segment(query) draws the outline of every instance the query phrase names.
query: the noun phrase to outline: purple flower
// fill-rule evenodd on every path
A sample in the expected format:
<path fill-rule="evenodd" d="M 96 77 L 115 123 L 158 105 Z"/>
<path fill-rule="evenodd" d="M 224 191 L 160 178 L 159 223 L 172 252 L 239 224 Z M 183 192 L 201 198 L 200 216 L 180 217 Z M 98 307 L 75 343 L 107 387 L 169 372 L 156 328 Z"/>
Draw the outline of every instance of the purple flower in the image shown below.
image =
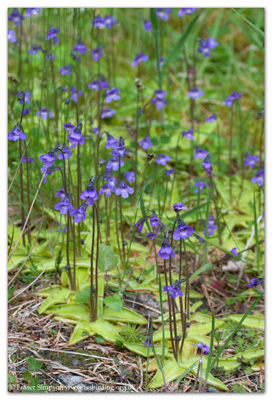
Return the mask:
<path fill-rule="evenodd" d="M 197 159 L 195 158 L 204 159 L 208 154 L 209 153 L 205 150 L 200 148 L 201 147 L 196 146 L 195 151 L 194 158 Z"/>
<path fill-rule="evenodd" d="M 68 139 L 69 139 L 72 145 L 70 146 L 70 150 L 71 149 L 75 148 L 78 144 L 83 145 L 84 145 L 85 141 L 85 140 L 81 132 L 82 132 L 82 123 L 80 122 L 76 128 L 68 135 Z"/>
<path fill-rule="evenodd" d="M 119 158 L 115 157 L 112 157 L 109 162 L 108 162 L 106 166 L 108 169 L 112 169 L 113 171 L 117 171 L 119 168 Z M 124 166 L 124 163 L 121 158 L 120 161 L 120 167 Z"/>
<path fill-rule="evenodd" d="M 158 257 L 163 259 L 166 260 L 170 258 L 171 257 L 175 257 L 175 254 L 171 246 L 170 245 L 169 241 L 167 236 L 166 235 L 163 241 L 162 246 L 158 253 Z"/>
<path fill-rule="evenodd" d="M 205 240 L 201 237 L 198 235 L 194 233 L 194 235 L 198 240 L 200 243 L 205 243 Z"/>
<path fill-rule="evenodd" d="M 55 204 L 54 207 L 55 209 L 60 211 L 60 213 L 64 215 L 67 214 L 68 210 L 71 214 L 71 211 L 73 211 L 73 207 L 70 203 L 70 200 L 72 195 L 68 193 L 64 200 L 59 203 Z"/>
<path fill-rule="evenodd" d="M 115 25 L 117 25 L 117 21 L 116 18 L 110 15 L 105 15 L 104 19 L 106 28 L 110 29 Z"/>
<path fill-rule="evenodd" d="M 191 236 L 194 232 L 193 228 L 186 225 L 186 223 L 179 219 L 177 228 L 173 235 L 173 239 L 176 240 L 185 239 Z"/>
<path fill-rule="evenodd" d="M 163 154 L 159 154 L 157 158 L 156 163 L 159 164 L 163 165 L 163 166 L 167 164 L 167 161 L 168 163 L 171 159 L 170 157 Z"/>
<path fill-rule="evenodd" d="M 107 141 L 105 147 L 107 149 L 111 148 L 113 149 L 118 146 L 119 142 L 117 139 L 116 139 L 111 135 L 107 132 L 105 132 L 107 136 Z"/>
<path fill-rule="evenodd" d="M 63 144 L 61 147 L 61 151 L 58 155 L 57 158 L 61 160 L 64 157 L 65 160 L 68 160 L 72 155 L 72 151 L 65 145 L 67 144 Z"/>
<path fill-rule="evenodd" d="M 204 189 L 206 186 L 206 184 L 202 181 L 196 181 L 198 182 L 194 182 L 196 183 L 194 184 L 197 189 L 193 192 L 196 193 L 197 193 Z"/>
<path fill-rule="evenodd" d="M 43 183 L 46 183 L 46 180 L 47 176 L 51 175 L 54 172 L 58 170 L 60 170 L 60 168 L 52 166 L 51 166 L 47 168 L 42 167 L 41 170 L 44 174 L 45 173 L 43 180 Z"/>
<path fill-rule="evenodd" d="M 160 57 L 159 64 L 161 66 L 163 66 L 165 61 L 165 58 L 164 57 Z"/>
<path fill-rule="evenodd" d="M 23 15 L 19 12 L 17 8 L 14 8 L 10 15 L 9 15 L 8 19 L 9 21 L 13 21 L 15 25 L 21 24 L 19 23 L 24 19 Z"/>
<path fill-rule="evenodd" d="M 45 40 L 56 39 L 57 39 L 57 36 L 60 30 L 56 28 L 55 28 L 52 26 L 50 26 L 49 30 L 47 35 L 45 35 Z"/>
<path fill-rule="evenodd" d="M 190 15 L 198 9 L 196 8 L 182 8 L 178 11 L 178 15 L 181 19 L 185 14 Z"/>
<path fill-rule="evenodd" d="M 111 153 L 113 157 L 119 157 L 123 158 L 127 151 L 126 152 L 125 145 L 125 138 L 124 140 L 121 136 L 119 140 L 118 146 L 113 149 Z"/>
<path fill-rule="evenodd" d="M 87 202 L 85 200 L 85 202 L 81 204 L 79 208 L 69 212 L 72 217 L 74 217 L 74 223 L 78 223 L 85 220 L 86 216 L 86 210 L 88 206 Z"/>
<path fill-rule="evenodd" d="M 246 159 L 244 163 L 245 166 L 249 166 L 251 169 L 256 167 L 256 163 L 259 161 L 259 156 L 255 156 L 248 154 L 246 155 Z"/>
<path fill-rule="evenodd" d="M 237 253 L 237 248 L 234 248 L 230 251 L 234 256 L 239 257 L 240 257 L 238 251 Z"/>
<path fill-rule="evenodd" d="M 101 29 L 105 28 L 106 24 L 105 26 L 105 21 L 101 16 L 97 16 L 93 21 L 89 21 L 97 28 L 103 28 Z"/>
<path fill-rule="evenodd" d="M 53 53 L 48 53 L 47 55 L 46 53 L 45 59 L 47 60 L 51 60 L 55 59 L 55 55 L 51 54 Z"/>
<path fill-rule="evenodd" d="M 233 102 L 237 99 L 240 99 L 242 97 L 243 93 L 240 93 L 240 94 L 235 91 L 233 92 L 232 92 L 230 96 L 222 102 L 227 106 L 233 106 Z"/>
<path fill-rule="evenodd" d="M 88 87 L 93 90 L 99 90 L 100 88 L 100 82 L 99 80 L 95 80 L 95 81 L 88 83 Z"/>
<path fill-rule="evenodd" d="M 78 44 L 74 46 L 73 51 L 79 53 L 79 54 L 83 54 L 87 52 L 88 51 L 87 46 L 82 43 L 80 39 L 80 37 L 78 43 Z"/>
<path fill-rule="evenodd" d="M 122 198 L 128 198 L 129 196 L 129 194 L 133 194 L 134 193 L 134 189 L 127 185 L 123 182 L 120 182 L 119 186 L 116 190 L 115 193 L 118 197 L 121 193 Z"/>
<path fill-rule="evenodd" d="M 34 163 L 34 162 L 33 158 L 29 157 L 28 156 L 27 162 L 30 163 Z M 26 163 L 26 157 L 25 155 L 22 159 L 22 163 Z"/>
<path fill-rule="evenodd" d="M 212 114 L 211 116 L 206 118 L 206 122 L 213 123 L 217 120 L 217 118 L 216 114 Z"/>
<path fill-rule="evenodd" d="M 23 112 L 23 115 L 28 115 L 32 110 L 32 108 L 25 108 Z"/>
<path fill-rule="evenodd" d="M 107 184 L 104 185 L 102 185 L 100 190 L 99 193 L 101 195 L 105 194 L 106 197 L 110 197 L 113 191 L 114 193 L 115 191 L 115 187 L 114 190 Z"/>
<path fill-rule="evenodd" d="M 145 216 L 145 217 L 140 218 L 136 223 L 134 226 L 134 230 L 135 229 L 137 228 L 137 232 L 140 233 L 141 233 L 145 222 L 145 221 L 149 218 Z"/>
<path fill-rule="evenodd" d="M 131 182 L 135 181 L 135 173 L 132 171 L 130 171 L 125 173 L 124 172 L 123 176 L 129 183 L 133 183 Z"/>
<path fill-rule="evenodd" d="M 251 180 L 252 183 L 256 183 L 259 185 L 257 186 L 262 186 L 264 183 L 264 169 L 260 169 L 262 170 L 259 170 L 256 174 Z"/>
<path fill-rule="evenodd" d="M 42 9 L 40 8 L 27 8 L 26 11 L 26 17 L 30 18 L 31 16 L 38 15 L 40 10 Z"/>
<path fill-rule="evenodd" d="M 209 153 L 205 158 L 203 162 L 200 164 L 203 166 L 204 172 L 205 172 L 207 176 L 213 176 L 212 167 L 211 159 L 211 155 Z"/>
<path fill-rule="evenodd" d="M 99 47 L 93 50 L 92 51 L 91 56 L 92 54 L 93 60 L 94 62 L 98 62 L 99 59 L 103 57 L 103 54 L 101 50 L 101 46 L 99 46 Z"/>
<path fill-rule="evenodd" d="M 49 153 L 40 156 L 39 159 L 44 163 L 43 168 L 46 169 L 52 165 L 54 164 L 56 155 L 58 151 L 58 148 L 56 148 L 51 150 L 50 149 Z"/>
<path fill-rule="evenodd" d="M 192 98 L 195 100 L 204 95 L 204 92 L 196 88 L 191 88 L 193 89 L 190 89 L 187 95 L 187 97 Z"/>
<path fill-rule="evenodd" d="M 214 39 L 209 36 L 207 40 L 201 40 L 200 42 L 200 46 L 197 51 L 203 53 L 204 57 L 206 57 L 210 56 L 210 50 L 214 50 L 218 45 L 218 43 Z"/>
<path fill-rule="evenodd" d="M 150 224 L 153 228 L 159 225 L 160 223 L 159 219 L 156 214 L 157 213 L 153 213 L 150 219 Z"/>
<path fill-rule="evenodd" d="M 93 205 L 95 200 L 96 200 L 99 198 L 96 191 L 94 184 L 92 180 L 90 180 L 89 184 L 88 184 L 86 189 L 81 193 L 80 198 L 86 201 L 88 205 Z"/>
<path fill-rule="evenodd" d="M 152 343 L 150 338 L 147 338 L 144 343 L 144 345 L 151 348 L 152 347 Z"/>
<path fill-rule="evenodd" d="M 180 286 L 183 281 L 183 280 L 178 281 L 176 280 L 172 285 L 166 286 L 163 289 L 164 292 L 167 292 L 167 295 L 171 298 L 181 297 L 183 296 L 183 292 L 180 290 Z"/>
<path fill-rule="evenodd" d="M 174 170 L 172 169 L 170 169 L 166 171 L 165 174 L 167 176 L 171 176 L 173 174 Z"/>
<path fill-rule="evenodd" d="M 74 130 L 75 126 L 69 122 L 70 123 L 67 123 L 63 125 L 65 130 L 69 132 L 70 131 Z"/>
<path fill-rule="evenodd" d="M 198 347 L 198 349 L 202 351 L 204 355 L 208 355 L 207 356 L 209 355 L 210 348 L 209 346 L 204 344 L 205 343 L 201 343 L 193 344 L 191 342 L 191 345 L 193 345 L 197 347 Z"/>
<path fill-rule="evenodd" d="M 36 54 L 41 50 L 41 46 L 37 45 L 38 46 L 33 46 L 28 50 L 28 54 L 34 55 Z"/>
<path fill-rule="evenodd" d="M 155 239 L 157 235 L 153 232 L 151 232 L 147 234 L 147 238 L 151 239 L 151 240 Z"/>
<path fill-rule="evenodd" d="M 53 118 L 54 114 L 51 112 L 49 108 L 41 108 L 41 110 L 36 113 L 36 116 L 41 116 L 42 120 L 46 120 L 49 116 L 49 118 Z"/>
<path fill-rule="evenodd" d="M 189 129 L 191 130 L 185 131 L 182 132 L 182 136 L 189 139 L 190 140 L 194 140 L 194 137 L 192 133 L 193 133 L 193 129 Z"/>
<path fill-rule="evenodd" d="M 113 116 L 116 112 L 117 111 L 110 108 L 106 109 L 103 109 L 101 114 L 101 118 L 103 119 L 105 118 L 109 118 Z"/>
<path fill-rule="evenodd" d="M 151 141 L 149 136 L 146 137 L 138 142 L 140 146 L 141 146 L 143 150 L 147 150 L 149 148 L 153 147 L 153 145 Z"/>
<path fill-rule="evenodd" d="M 173 206 L 174 211 L 177 213 L 178 213 L 182 210 L 187 210 L 188 208 L 184 206 L 184 203 L 182 202 L 177 202 L 179 203 L 174 203 Z"/>
<path fill-rule="evenodd" d="M 170 8 L 157 8 L 156 10 L 157 18 L 163 20 L 163 21 L 167 21 L 169 19 L 169 15 L 172 11 L 172 9 Z"/>
<path fill-rule="evenodd" d="M 106 95 L 105 102 L 107 103 L 111 103 L 112 100 L 116 101 L 120 99 L 120 96 L 118 94 L 120 90 L 120 89 L 113 88 L 111 89 L 106 91 Z"/>
<path fill-rule="evenodd" d="M 18 42 L 17 41 L 15 35 L 15 31 L 11 30 L 8 30 L 8 41 L 14 43 Z"/>
<path fill-rule="evenodd" d="M 144 20 L 144 29 L 147 31 L 151 31 L 153 30 L 151 21 L 147 20 Z"/>
<path fill-rule="evenodd" d="M 71 65 L 66 65 L 68 66 L 64 66 L 59 69 L 59 72 L 60 70 L 62 76 L 63 76 L 65 75 L 70 76 L 72 72 L 71 69 Z"/>
<path fill-rule="evenodd" d="M 16 124 L 10 133 L 9 132 L 8 139 L 13 141 L 15 141 L 13 142 L 20 140 L 18 139 L 25 140 L 26 140 L 26 134 L 24 132 L 20 131 L 20 125 L 18 122 L 17 126 Z"/>
<path fill-rule="evenodd" d="M 154 96 L 151 102 L 156 105 L 157 110 L 158 109 L 162 109 L 164 105 L 168 104 L 168 101 L 163 98 L 166 96 L 166 92 L 165 92 L 162 90 L 157 90 L 154 92 Z"/>
<path fill-rule="evenodd" d="M 247 285 L 247 287 L 252 288 L 256 287 L 257 285 L 264 284 L 264 279 L 262 278 L 254 278 L 250 280 L 251 283 Z"/>
<path fill-rule="evenodd" d="M 148 61 L 149 57 L 148 56 L 143 54 L 144 53 L 138 53 L 134 59 L 131 65 L 133 66 L 131 67 L 136 67 L 140 62 L 144 62 Z"/>
<path fill-rule="evenodd" d="M 61 201 L 63 201 L 66 195 L 65 196 L 65 191 L 63 187 L 56 193 L 56 197 L 60 197 Z"/>
<path fill-rule="evenodd" d="M 213 236 L 214 234 L 214 232 L 217 228 L 217 226 L 212 223 L 208 222 L 208 234 L 209 236 Z M 206 236 L 205 224 L 205 220 L 203 223 L 204 226 L 203 235 Z"/>

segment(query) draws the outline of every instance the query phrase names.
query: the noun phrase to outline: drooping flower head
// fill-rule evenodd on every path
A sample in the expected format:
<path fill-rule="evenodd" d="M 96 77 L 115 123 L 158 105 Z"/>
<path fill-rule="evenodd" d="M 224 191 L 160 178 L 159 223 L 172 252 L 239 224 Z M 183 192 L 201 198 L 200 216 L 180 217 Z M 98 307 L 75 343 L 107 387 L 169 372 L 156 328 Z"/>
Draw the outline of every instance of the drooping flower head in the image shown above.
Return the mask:
<path fill-rule="evenodd" d="M 206 176 L 213 176 L 212 166 L 211 159 L 211 155 L 209 154 L 205 157 L 204 161 L 200 164 L 203 166 L 204 171 L 206 174 Z"/>
<path fill-rule="evenodd" d="M 244 163 L 245 166 L 249 166 L 251 169 L 256 167 L 256 165 L 259 160 L 259 156 L 256 156 L 248 154 L 246 155 L 246 159 Z"/>
<path fill-rule="evenodd" d="M 62 170 L 60 169 L 62 168 L 51 166 L 47 168 L 42 167 L 41 170 L 45 174 L 43 178 L 43 183 L 46 183 L 46 180 L 47 176 L 51 175 L 54 172 L 58 170 Z"/>
<path fill-rule="evenodd" d="M 111 103 L 113 100 L 116 101 L 120 99 L 119 93 L 120 89 L 114 88 L 111 89 L 106 91 L 106 95 L 105 102 L 107 103 Z"/>
<path fill-rule="evenodd" d="M 86 216 L 86 210 L 88 206 L 87 202 L 85 200 L 80 206 L 79 208 L 69 212 L 72 217 L 74 217 L 74 223 L 78 223 L 85 220 Z"/>
<path fill-rule="evenodd" d="M 145 216 L 141 218 L 136 222 L 135 226 L 134 224 L 134 229 L 137 229 L 137 232 L 140 233 L 141 233 L 145 222 L 147 221 L 149 217 Z"/>
<path fill-rule="evenodd" d="M 59 153 L 57 157 L 57 158 L 61 160 L 64 157 L 65 160 L 68 160 L 72 155 L 72 151 L 67 147 L 65 143 L 60 147 L 60 151 L 61 150 Z"/>
<path fill-rule="evenodd" d="M 186 206 L 185 207 L 183 202 L 177 202 L 179 203 L 174 203 L 173 206 L 174 211 L 177 213 L 178 213 L 182 210 L 186 210 L 188 209 Z"/>
<path fill-rule="evenodd" d="M 68 210 L 69 212 L 73 211 L 73 207 L 70 202 L 72 194 L 70 193 L 68 193 L 66 197 L 61 202 L 54 205 L 54 208 L 59 211 L 60 211 L 60 213 L 64 215 L 67 214 Z"/>
<path fill-rule="evenodd" d="M 69 132 L 74 130 L 75 126 L 69 122 L 70 123 L 67 123 L 63 125 L 65 130 Z"/>
<path fill-rule="evenodd" d="M 60 31 L 60 30 L 55 28 L 52 26 L 50 26 L 49 30 L 47 35 L 45 35 L 45 40 L 47 40 L 56 39 L 58 34 Z"/>
<path fill-rule="evenodd" d="M 28 157 L 27 160 L 28 163 L 34 163 L 34 161 L 32 157 Z M 26 163 L 26 156 L 23 156 L 22 161 L 22 163 Z"/>
<path fill-rule="evenodd" d="M 110 108 L 106 109 L 103 109 L 101 114 L 101 118 L 103 119 L 112 117 L 116 112 L 117 111 Z"/>
<path fill-rule="evenodd" d="M 75 148 L 78 144 L 83 145 L 84 145 L 85 141 L 85 139 L 82 134 L 82 127 L 83 125 L 81 121 L 80 121 L 76 128 L 68 135 L 68 139 L 70 140 L 71 144 L 70 149 L 71 149 Z"/>
<path fill-rule="evenodd" d="M 204 92 L 196 88 L 191 88 L 187 94 L 187 97 L 191 98 L 195 100 L 204 95 Z"/>
<path fill-rule="evenodd" d="M 167 295 L 171 298 L 181 297 L 183 296 L 183 292 L 180 289 L 180 285 L 186 280 L 182 279 L 184 280 L 176 280 L 172 285 L 166 286 L 163 289 L 164 292 L 167 292 Z"/>
<path fill-rule="evenodd" d="M 254 278 L 250 280 L 251 283 L 247 285 L 247 287 L 252 288 L 253 288 L 261 284 L 264 284 L 264 279 L 262 278 Z"/>
<path fill-rule="evenodd" d="M 148 56 L 143 54 L 144 53 L 138 53 L 134 59 L 131 65 L 133 66 L 131 67 L 136 67 L 139 63 L 148 61 L 149 57 Z"/>
<path fill-rule="evenodd" d="M 43 164 L 43 168 L 47 169 L 49 167 L 54 164 L 56 155 L 58 151 L 58 148 L 55 148 L 51 150 L 47 153 L 48 154 L 42 155 L 38 158 L 45 164 Z"/>
<path fill-rule="evenodd" d="M 167 21 L 169 19 L 169 15 L 172 11 L 172 9 L 170 8 L 156 8 L 156 10 L 157 18 L 163 20 L 163 21 Z"/>
<path fill-rule="evenodd" d="M 200 349 L 203 354 L 208 356 L 209 355 L 210 347 L 207 345 L 203 343 L 199 343 L 195 344 L 191 343 L 191 345 L 193 345 L 197 347 L 198 347 L 199 351 Z"/>
<path fill-rule="evenodd" d="M 119 140 L 118 146 L 115 147 L 111 152 L 114 157 L 119 157 L 123 158 L 127 151 L 126 152 L 125 145 L 125 138 L 124 140 L 121 136 Z"/>
<path fill-rule="evenodd" d="M 158 226 L 160 223 L 159 219 L 154 211 L 150 219 L 150 224 L 153 228 Z"/>
<path fill-rule="evenodd" d="M 100 45 L 99 47 L 92 50 L 91 54 L 93 58 L 94 63 L 95 62 L 98 62 L 99 59 L 103 57 L 102 48 Z"/>
<path fill-rule="evenodd" d="M 230 251 L 234 256 L 239 257 L 240 257 L 238 251 L 237 253 L 237 248 L 234 248 Z"/>
<path fill-rule="evenodd" d="M 182 132 L 182 136 L 189 139 L 190 140 L 194 140 L 193 131 L 193 129 L 189 129 L 191 130 L 185 131 Z"/>
<path fill-rule="evenodd" d="M 111 135 L 107 132 L 105 132 L 107 136 L 107 141 L 105 147 L 107 149 L 111 148 L 113 149 L 117 147 L 119 143 L 117 139 L 116 139 Z"/>
<path fill-rule="evenodd" d="M 49 108 L 41 108 L 41 110 L 39 110 L 36 114 L 36 116 L 41 116 L 42 120 L 46 120 L 48 118 L 53 118 L 54 115 L 53 112 L 51 112 Z"/>
<path fill-rule="evenodd" d="M 146 137 L 138 142 L 141 147 L 143 150 L 147 150 L 149 148 L 153 147 L 153 145 L 151 141 L 149 136 Z"/>
<path fill-rule="evenodd" d="M 257 183 L 259 187 L 260 186 L 263 186 L 264 182 L 264 169 L 260 169 L 262 170 L 259 170 L 256 174 L 251 180 L 252 183 Z"/>
<path fill-rule="evenodd" d="M 162 90 L 156 90 L 154 93 L 154 97 L 153 97 L 151 102 L 155 105 L 157 109 L 162 109 L 164 105 L 168 104 L 168 101 L 165 99 L 163 98 L 166 96 L 166 92 Z"/>
<path fill-rule="evenodd" d="M 196 8 L 182 8 L 178 11 L 178 15 L 181 19 L 185 14 L 190 15 L 198 9 Z"/>
<path fill-rule="evenodd" d="M 179 220 L 178 223 L 177 228 L 173 235 L 173 239 L 176 240 L 185 239 L 191 236 L 194 232 L 193 228 L 186 225 L 186 223 L 181 220 Z"/>
<path fill-rule="evenodd" d="M 197 193 L 204 189 L 206 186 L 205 182 L 201 181 L 196 181 L 198 182 L 194 182 L 196 183 L 194 184 L 196 188 L 194 192 L 195 193 Z"/>
<path fill-rule="evenodd" d="M 61 201 L 63 201 L 66 195 L 65 192 L 64 188 L 63 187 L 56 193 L 56 197 L 60 197 Z"/>
<path fill-rule="evenodd" d="M 152 240 L 156 238 L 157 235 L 153 232 L 151 232 L 147 234 L 147 238 Z"/>
<path fill-rule="evenodd" d="M 26 134 L 20 130 L 20 123 L 19 123 L 15 125 L 11 132 L 9 132 L 8 139 L 14 141 L 14 142 L 19 140 L 26 140 Z"/>
<path fill-rule="evenodd" d="M 99 198 L 96 191 L 93 180 L 95 179 L 93 177 L 89 182 L 86 189 L 81 193 L 80 198 L 86 201 L 88 205 L 93 205 L 95 200 L 96 200 Z"/>
<path fill-rule="evenodd" d="M 217 118 L 216 114 L 212 114 L 211 116 L 206 118 L 206 122 L 208 122 L 212 124 L 213 123 L 217 120 Z"/>
<path fill-rule="evenodd" d="M 172 248 L 169 241 L 167 234 L 166 234 L 163 241 L 162 246 L 158 253 L 158 257 L 163 259 L 166 260 L 173 256 L 174 259 L 175 255 L 174 251 Z"/>
<path fill-rule="evenodd" d="M 124 198 L 128 198 L 129 196 L 129 194 L 133 194 L 134 193 L 134 189 L 127 185 L 123 182 L 121 181 L 119 184 L 118 188 L 116 189 L 115 193 L 117 196 L 121 195 L 123 199 Z"/>
<path fill-rule="evenodd" d="M 222 102 L 227 106 L 231 106 L 231 107 L 233 106 L 233 102 L 236 100 L 238 100 L 242 97 L 243 93 L 240 93 L 240 94 L 235 91 L 234 92 L 233 91 L 229 97 Z"/>
<path fill-rule="evenodd" d="M 170 177 L 174 172 L 174 170 L 172 169 L 168 169 L 170 170 L 165 171 L 165 175 L 168 177 Z"/>
<path fill-rule="evenodd" d="M 168 162 L 172 159 L 170 157 L 163 154 L 159 154 L 157 158 L 156 163 L 164 166 L 164 165 L 168 164 L 166 163 Z"/>
<path fill-rule="evenodd" d="M 151 338 L 149 337 L 145 340 L 144 345 L 151 348 L 152 346 Z"/>

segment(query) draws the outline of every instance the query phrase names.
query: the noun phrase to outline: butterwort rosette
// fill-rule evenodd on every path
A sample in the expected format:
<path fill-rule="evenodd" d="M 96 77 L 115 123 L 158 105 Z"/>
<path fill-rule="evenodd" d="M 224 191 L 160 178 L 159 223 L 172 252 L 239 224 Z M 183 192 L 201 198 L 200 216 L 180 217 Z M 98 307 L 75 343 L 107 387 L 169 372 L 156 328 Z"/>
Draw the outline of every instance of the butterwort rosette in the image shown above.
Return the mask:
<path fill-rule="evenodd" d="M 87 202 L 85 200 L 85 202 L 81 204 L 79 208 L 69 212 L 72 217 L 74 217 L 74 223 L 78 223 L 85 220 L 86 216 L 86 210 L 88 206 Z"/>
<path fill-rule="evenodd" d="M 183 293 L 180 288 L 181 283 L 182 283 L 186 280 L 177 280 L 171 285 L 165 286 L 163 289 L 164 292 L 167 292 L 168 297 L 172 298 L 181 297 L 183 296 Z"/>
<path fill-rule="evenodd" d="M 117 196 L 121 195 L 123 199 L 124 198 L 128 198 L 129 196 L 129 194 L 133 194 L 134 193 L 134 189 L 127 185 L 123 182 L 121 181 L 119 184 L 118 188 L 116 189 L 115 193 Z"/>
<path fill-rule="evenodd" d="M 15 141 L 22 140 L 26 140 L 26 134 L 20 130 L 20 123 L 19 123 L 15 125 L 11 132 L 9 132 L 8 137 L 8 139 L 15 142 Z"/>
<path fill-rule="evenodd" d="M 148 56 L 143 54 L 144 53 L 138 53 L 134 59 L 131 65 L 133 66 L 131 67 L 136 67 L 139 63 L 148 61 L 149 57 Z"/>
<path fill-rule="evenodd" d="M 93 182 L 94 178 L 92 178 L 87 186 L 87 188 L 81 193 L 80 198 L 86 201 L 88 205 L 93 205 L 95 200 L 96 200 L 99 198 L 98 196 Z"/>
<path fill-rule="evenodd" d="M 162 109 L 164 105 L 167 105 L 168 103 L 169 102 L 165 99 L 163 98 L 166 96 L 166 92 L 162 90 L 156 90 L 154 93 L 154 95 L 151 101 L 155 105 L 157 109 Z"/>
<path fill-rule="evenodd" d="M 168 238 L 167 235 L 164 238 L 161 249 L 160 249 L 158 253 L 158 257 L 164 259 L 164 260 L 168 260 L 171 257 L 175 258 L 175 253 L 171 246 Z"/>
<path fill-rule="evenodd" d="M 66 197 L 61 202 L 54 205 L 54 208 L 59 211 L 60 211 L 60 213 L 64 215 L 68 213 L 69 210 L 69 212 L 73 211 L 73 207 L 70 202 L 72 194 L 70 193 L 68 193 Z"/>
<path fill-rule="evenodd" d="M 178 220 L 177 228 L 173 235 L 173 239 L 177 241 L 181 239 L 185 239 L 189 237 L 194 233 L 194 229 L 191 227 L 186 225 L 186 223 L 181 220 Z"/>

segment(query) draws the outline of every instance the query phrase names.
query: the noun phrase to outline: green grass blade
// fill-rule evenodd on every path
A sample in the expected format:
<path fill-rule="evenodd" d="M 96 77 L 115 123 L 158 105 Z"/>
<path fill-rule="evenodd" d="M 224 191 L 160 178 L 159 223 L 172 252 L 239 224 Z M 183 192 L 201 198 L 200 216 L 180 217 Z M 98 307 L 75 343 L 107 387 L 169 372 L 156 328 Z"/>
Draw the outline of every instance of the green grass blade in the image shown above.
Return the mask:
<path fill-rule="evenodd" d="M 238 15 L 248 24 L 256 31 L 264 38 L 265 36 L 264 32 L 257 27 L 256 26 L 255 24 L 254 24 L 246 18 L 236 10 L 233 8 L 231 9 Z"/>

